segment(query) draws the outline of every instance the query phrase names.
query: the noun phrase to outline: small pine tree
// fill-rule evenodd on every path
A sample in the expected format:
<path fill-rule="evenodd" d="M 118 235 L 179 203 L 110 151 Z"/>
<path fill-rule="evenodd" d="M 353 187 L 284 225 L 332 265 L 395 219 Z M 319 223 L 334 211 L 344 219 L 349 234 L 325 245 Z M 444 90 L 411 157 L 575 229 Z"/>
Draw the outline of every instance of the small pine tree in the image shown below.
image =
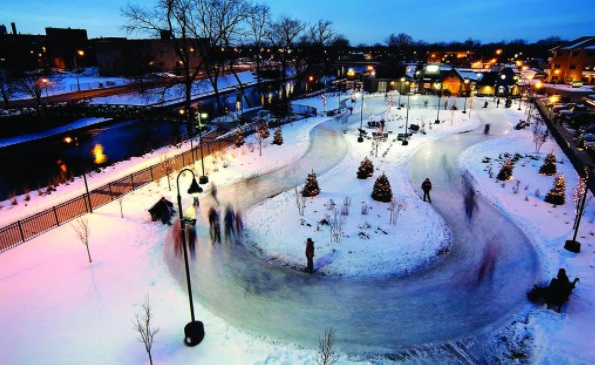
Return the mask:
<path fill-rule="evenodd" d="M 563 175 L 558 175 L 554 181 L 554 185 L 550 191 L 546 194 L 545 199 L 546 202 L 556 205 L 561 205 L 565 204 L 565 180 Z"/>
<path fill-rule="evenodd" d="M 551 152 L 551 153 L 546 156 L 544 163 L 540 168 L 539 173 L 548 176 L 553 176 L 557 174 L 556 157 L 555 159 L 554 151 Z"/>
<path fill-rule="evenodd" d="M 268 122 L 264 122 L 260 127 L 259 132 L 262 139 L 266 139 L 266 138 L 270 137 L 270 131 L 269 127 Z"/>
<path fill-rule="evenodd" d="M 365 157 L 363 161 L 361 163 L 357 173 L 357 177 L 360 179 L 367 179 L 365 178 L 370 177 L 373 175 L 374 167 L 372 161 Z"/>
<path fill-rule="evenodd" d="M 308 176 L 306 180 L 306 183 L 301 193 L 302 197 L 312 197 L 317 195 L 320 193 L 320 189 L 317 181 L 315 172 L 312 169 L 312 171 Z"/>
<path fill-rule="evenodd" d="M 383 202 L 390 202 L 393 196 L 390 184 L 384 172 L 376 181 L 374 185 L 373 191 L 371 196 L 375 200 Z"/>
<path fill-rule="evenodd" d="M 282 133 L 280 127 L 277 127 L 274 135 L 272 144 L 281 145 L 283 144 L 283 138 Z"/>
<path fill-rule="evenodd" d="M 508 160 L 504 162 L 500 171 L 497 176 L 497 179 L 503 181 L 508 180 L 512 178 L 513 166 L 511 159 L 508 159 Z"/>
<path fill-rule="evenodd" d="M 245 142 L 243 134 L 241 130 L 241 129 L 238 128 L 236 132 L 235 143 L 236 147 L 238 147 L 238 148 L 245 144 Z"/>

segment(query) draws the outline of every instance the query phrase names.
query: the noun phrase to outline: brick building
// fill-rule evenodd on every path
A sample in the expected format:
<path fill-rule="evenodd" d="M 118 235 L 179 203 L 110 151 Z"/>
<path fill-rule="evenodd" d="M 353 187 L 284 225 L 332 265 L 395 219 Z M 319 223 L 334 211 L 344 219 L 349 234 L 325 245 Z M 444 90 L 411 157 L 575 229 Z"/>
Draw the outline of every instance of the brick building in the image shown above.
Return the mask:
<path fill-rule="evenodd" d="M 556 83 L 582 83 L 590 85 L 595 84 L 595 36 L 584 36 L 554 48 L 550 50 L 551 56 L 549 60 L 549 64 L 547 82 Z"/>

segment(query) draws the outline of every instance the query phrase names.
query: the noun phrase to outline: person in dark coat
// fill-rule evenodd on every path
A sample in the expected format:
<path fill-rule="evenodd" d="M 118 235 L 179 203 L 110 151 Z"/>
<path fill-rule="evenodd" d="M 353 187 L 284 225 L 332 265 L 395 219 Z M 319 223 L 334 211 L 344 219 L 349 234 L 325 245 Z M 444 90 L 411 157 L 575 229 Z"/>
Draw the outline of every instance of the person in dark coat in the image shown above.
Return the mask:
<path fill-rule="evenodd" d="M 225 212 L 225 215 L 223 220 L 224 222 L 224 238 L 226 242 L 230 240 L 235 233 L 234 220 L 235 222 L 235 213 L 231 205 L 227 205 Z"/>
<path fill-rule="evenodd" d="M 427 199 L 431 204 L 430 192 L 432 185 L 429 179 L 430 178 L 426 178 L 422 184 L 421 187 L 424 193 L 423 197 L 423 201 L 425 202 L 427 197 Z"/>
<path fill-rule="evenodd" d="M 570 284 L 569 278 L 568 277 L 564 268 L 560 268 L 557 275 L 558 282 L 562 288 L 567 288 Z"/>
<path fill-rule="evenodd" d="M 497 108 L 498 108 L 500 103 L 500 99 L 498 98 L 496 102 Z"/>
<path fill-rule="evenodd" d="M 221 239 L 219 219 L 219 214 L 217 210 L 214 208 L 212 206 L 209 210 L 208 218 L 210 227 L 210 236 L 213 243 L 218 242 L 220 243 Z"/>
<path fill-rule="evenodd" d="M 306 242 L 306 246 L 305 255 L 307 259 L 307 267 L 306 271 L 310 273 L 314 273 L 313 264 L 314 251 L 315 251 L 314 243 L 311 238 L 308 238 Z"/>

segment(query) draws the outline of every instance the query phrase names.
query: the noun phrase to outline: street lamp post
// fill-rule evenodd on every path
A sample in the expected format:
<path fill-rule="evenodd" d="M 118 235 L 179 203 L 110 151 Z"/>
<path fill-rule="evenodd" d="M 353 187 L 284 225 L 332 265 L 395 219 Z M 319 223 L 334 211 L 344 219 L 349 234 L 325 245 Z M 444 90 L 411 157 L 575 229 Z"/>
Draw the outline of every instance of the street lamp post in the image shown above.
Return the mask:
<path fill-rule="evenodd" d="M 399 99 L 398 104 L 399 104 L 397 109 L 400 110 L 401 110 L 401 99 L 402 89 L 402 85 L 405 80 L 405 79 L 403 76 L 400 80 L 399 89 Z"/>
<path fill-rule="evenodd" d="M 467 113 L 466 110 L 467 101 L 468 91 L 469 79 L 466 78 L 464 81 L 464 109 L 462 113 L 464 114 Z"/>
<path fill-rule="evenodd" d="M 441 92 L 439 83 L 435 83 L 434 85 L 437 91 L 438 100 L 437 109 L 437 119 L 435 120 L 435 124 L 439 124 L 440 122 L 439 118 L 440 104 Z"/>
<path fill-rule="evenodd" d="M 363 119 L 364 99 L 364 92 L 362 88 L 361 95 L 361 99 L 360 118 L 360 125 L 359 132 L 360 134 L 358 138 L 358 142 L 361 143 L 364 141 L 362 133 L 363 131 Z"/>
<path fill-rule="evenodd" d="M 203 112 L 199 112 L 198 115 L 199 137 L 200 141 L 201 157 L 202 172 L 202 176 L 199 177 L 199 180 L 200 184 L 205 184 L 209 182 L 208 176 L 205 175 L 204 158 L 203 144 L 202 135 L 202 131 L 203 127 L 202 122 L 202 118 L 207 118 L 208 114 Z"/>
<path fill-rule="evenodd" d="M 84 51 L 80 50 L 78 50 L 73 57 L 74 62 L 75 74 L 77 85 L 77 89 L 79 93 L 81 91 L 80 86 L 78 74 L 78 70 L 76 58 L 77 54 L 82 57 L 85 54 Z"/>
<path fill-rule="evenodd" d="M 74 141 L 79 153 L 79 168 L 83 175 L 84 182 L 86 194 L 86 202 L 88 205 L 89 212 L 93 214 L 93 207 L 91 201 L 85 170 L 83 165 L 83 161 L 82 150 L 79 141 L 78 136 L 74 132 L 74 128 L 70 127 L 66 129 L 66 132 L 71 131 L 74 137 L 71 137 L 68 133 L 64 139 L 65 143 L 70 143 Z"/>
<path fill-rule="evenodd" d="M 48 86 L 48 79 L 44 78 L 41 80 L 44 84 L 44 86 L 46 93 L 46 104 L 49 104 Z"/>
<path fill-rule="evenodd" d="M 191 322 L 184 327 L 185 339 L 184 341 L 187 346 L 197 346 L 203 339 L 205 334 L 204 329 L 204 324 L 200 321 L 196 321 L 194 311 L 189 267 L 185 228 L 186 223 L 194 224 L 197 220 L 184 217 L 183 212 L 180 192 L 179 179 L 182 174 L 186 171 L 192 175 L 193 179 L 191 184 L 187 192 L 190 196 L 196 197 L 203 191 L 196 181 L 196 177 L 191 169 L 185 168 L 180 171 L 177 177 L 177 198 L 181 230 L 181 231 L 185 269 L 191 316 Z"/>
<path fill-rule="evenodd" d="M 519 102 L 518 109 L 516 110 L 521 111 L 521 104 L 523 93 L 520 86 L 518 86 L 519 92 Z"/>
<path fill-rule="evenodd" d="M 408 100 L 407 107 L 406 117 L 405 132 L 405 136 L 402 142 L 402 145 L 408 145 L 408 118 L 410 103 L 410 92 L 408 92 L 407 99 Z"/>
<path fill-rule="evenodd" d="M 594 165 L 590 164 L 586 170 L 585 168 L 586 178 L 585 187 L 583 196 L 581 198 L 579 211 L 577 213 L 574 232 L 572 240 L 567 240 L 565 243 L 564 248 L 569 251 L 579 254 L 581 245 L 576 239 L 578 232 L 582 215 L 583 215 L 584 208 L 588 195 L 591 178 L 592 173 Z"/>

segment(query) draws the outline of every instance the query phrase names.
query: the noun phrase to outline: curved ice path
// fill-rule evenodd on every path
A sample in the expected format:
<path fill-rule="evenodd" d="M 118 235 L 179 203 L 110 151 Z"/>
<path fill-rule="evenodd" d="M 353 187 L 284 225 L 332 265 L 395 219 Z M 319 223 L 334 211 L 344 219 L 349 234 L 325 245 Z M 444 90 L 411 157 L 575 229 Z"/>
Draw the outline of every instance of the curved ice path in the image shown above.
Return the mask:
<path fill-rule="evenodd" d="M 260 259 L 240 245 L 211 245 L 204 229 L 199 230 L 200 240 L 196 257 L 191 263 L 193 292 L 200 303 L 233 325 L 259 335 L 311 347 L 317 347 L 318 335 L 334 325 L 341 350 L 352 352 L 384 350 L 397 346 L 409 346 L 434 342 L 443 342 L 479 333 L 506 320 L 525 303 L 525 292 L 534 283 L 538 262 L 531 244 L 518 228 L 498 211 L 478 200 L 479 208 L 471 226 L 465 222 L 462 201 L 462 182 L 450 168 L 462 150 L 486 138 L 477 131 L 446 138 L 423 147 L 411 161 L 413 185 L 417 187 L 427 175 L 433 182 L 433 205 L 449 225 L 454 237 L 452 252 L 443 260 L 421 272 L 402 278 L 356 280 L 324 277 L 305 274 L 270 264 Z M 339 133 L 338 122 L 329 122 L 312 130 L 312 148 L 300 161 L 280 170 L 220 190 L 220 195 L 232 194 L 245 204 L 254 203 L 302 182 L 306 172 L 313 168 L 320 174 L 338 163 L 346 152 L 346 146 Z M 490 245 L 499 253 L 493 273 L 478 282 L 478 273 L 484 251 Z M 170 249 L 166 249 L 165 256 L 173 275 L 185 287 L 182 259 L 175 259 Z M 287 244 L 302 244 L 288 232 Z M 503 129 L 493 124 L 493 135 Z"/>

